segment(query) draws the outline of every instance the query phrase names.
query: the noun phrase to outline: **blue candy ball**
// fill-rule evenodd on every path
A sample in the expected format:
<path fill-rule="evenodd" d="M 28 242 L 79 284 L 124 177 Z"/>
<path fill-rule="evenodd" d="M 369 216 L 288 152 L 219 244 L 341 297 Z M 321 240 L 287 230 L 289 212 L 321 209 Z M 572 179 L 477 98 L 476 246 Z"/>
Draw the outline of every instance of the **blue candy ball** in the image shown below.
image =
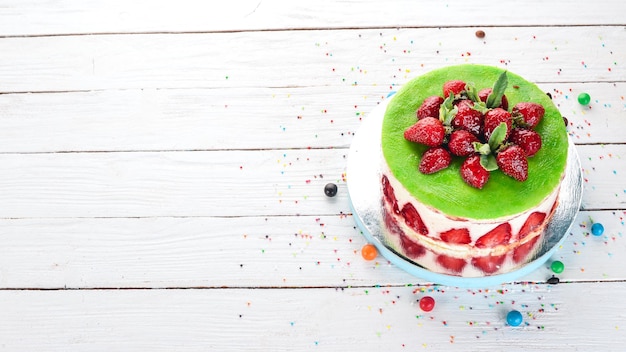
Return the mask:
<path fill-rule="evenodd" d="M 511 310 L 507 315 L 507 323 L 511 326 L 518 326 L 522 323 L 523 319 L 522 315 L 519 311 L 515 310 Z"/>
<path fill-rule="evenodd" d="M 594 236 L 600 236 L 603 234 L 604 230 L 604 228 L 602 224 L 600 223 L 594 223 L 591 228 L 591 231 Z"/>

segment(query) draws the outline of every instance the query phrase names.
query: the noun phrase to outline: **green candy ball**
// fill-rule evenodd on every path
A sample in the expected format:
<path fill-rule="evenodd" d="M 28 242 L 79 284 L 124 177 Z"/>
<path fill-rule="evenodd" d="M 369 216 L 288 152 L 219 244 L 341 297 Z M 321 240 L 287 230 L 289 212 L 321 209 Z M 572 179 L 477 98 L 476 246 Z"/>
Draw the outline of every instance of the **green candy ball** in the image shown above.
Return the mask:
<path fill-rule="evenodd" d="M 589 94 L 587 93 L 580 93 L 578 96 L 578 102 L 582 105 L 587 105 L 589 104 L 591 99 Z"/>
<path fill-rule="evenodd" d="M 563 272 L 564 268 L 564 264 L 560 261 L 557 260 L 557 261 L 552 262 L 551 266 L 551 270 L 555 273 L 558 273 L 556 274 Z"/>

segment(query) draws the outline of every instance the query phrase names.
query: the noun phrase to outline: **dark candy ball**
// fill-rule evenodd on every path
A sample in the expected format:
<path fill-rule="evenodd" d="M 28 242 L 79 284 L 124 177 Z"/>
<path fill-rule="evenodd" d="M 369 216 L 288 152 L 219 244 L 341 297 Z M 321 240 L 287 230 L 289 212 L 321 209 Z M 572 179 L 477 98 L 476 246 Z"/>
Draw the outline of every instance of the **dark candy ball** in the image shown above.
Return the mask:
<path fill-rule="evenodd" d="M 338 188 L 336 184 L 332 183 L 329 183 L 325 185 L 324 190 L 325 195 L 329 197 L 333 197 L 337 194 Z"/>

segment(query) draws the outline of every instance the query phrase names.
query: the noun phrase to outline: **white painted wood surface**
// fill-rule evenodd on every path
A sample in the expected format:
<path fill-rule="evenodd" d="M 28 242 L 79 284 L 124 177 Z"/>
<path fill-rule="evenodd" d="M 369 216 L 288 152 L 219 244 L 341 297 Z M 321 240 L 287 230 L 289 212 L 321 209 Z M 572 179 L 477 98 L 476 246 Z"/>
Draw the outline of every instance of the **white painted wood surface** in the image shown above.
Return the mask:
<path fill-rule="evenodd" d="M 336 1 L 241 1 L 219 5 L 189 0 L 181 1 L 53 1 L 0 1 L 0 351 L 71 351 L 150 350 L 203 351 L 469 350 L 622 351 L 626 340 L 623 327 L 626 289 L 626 241 L 623 234 L 626 211 L 626 69 L 626 5 L 623 1 L 575 2 L 490 2 Z M 559 286 L 545 284 L 552 274 L 547 264 L 514 284 L 471 290 L 435 285 L 405 273 L 381 257 L 368 263 L 358 253 L 365 242 L 350 213 L 346 187 L 346 157 L 354 134 L 376 106 L 409 79 L 439 66 L 469 62 L 505 67 L 535 82 L 551 96 L 569 121 L 568 130 L 580 156 L 585 180 L 582 208 L 565 242 L 553 257 L 566 263 Z M 524 326 L 512 328 L 503 317 L 510 308 L 524 312 Z M 436 310 L 424 314 L 415 302 L 426 293 L 436 299 Z M 339 196 L 327 199 L 321 190 L 328 181 L 339 184 Z M 593 97 L 589 107 L 580 106 L 575 99 L 583 90 Z M 592 222 L 604 223 L 605 235 L 597 237 L 589 233 Z M 486 31 L 485 39 L 475 38 L 477 28 Z"/>

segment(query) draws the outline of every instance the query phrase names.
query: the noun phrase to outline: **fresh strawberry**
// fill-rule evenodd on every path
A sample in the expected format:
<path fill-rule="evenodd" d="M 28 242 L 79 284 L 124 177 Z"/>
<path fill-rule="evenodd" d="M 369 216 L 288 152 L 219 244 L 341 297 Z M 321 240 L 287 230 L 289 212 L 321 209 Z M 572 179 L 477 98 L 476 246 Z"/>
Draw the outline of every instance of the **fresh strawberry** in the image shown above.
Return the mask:
<path fill-rule="evenodd" d="M 466 84 L 464 81 L 458 80 L 452 80 L 445 83 L 444 82 L 443 89 L 443 96 L 447 98 L 450 94 L 454 95 L 454 96 L 458 95 L 463 91 L 465 91 Z"/>
<path fill-rule="evenodd" d="M 393 234 L 401 237 L 404 236 L 404 233 L 396 219 L 387 211 L 386 207 L 382 207 L 382 215 L 385 225 L 389 232 Z"/>
<path fill-rule="evenodd" d="M 498 271 L 506 258 L 506 255 L 502 255 L 498 256 L 488 256 L 472 258 L 472 265 L 479 269 L 487 274 L 492 274 Z"/>
<path fill-rule="evenodd" d="M 468 156 L 475 151 L 473 143 L 479 141 L 477 137 L 469 131 L 465 130 L 456 130 L 451 133 L 449 137 L 448 148 L 450 152 L 454 155 L 459 156 Z"/>
<path fill-rule="evenodd" d="M 541 236 L 536 236 L 524 244 L 523 244 L 514 249 L 513 254 L 513 260 L 515 263 L 519 263 L 526 259 L 529 254 L 534 248 L 538 241 L 540 237 Z"/>
<path fill-rule="evenodd" d="M 439 119 L 431 117 L 427 117 L 417 121 L 416 123 L 405 130 L 403 137 L 409 141 L 423 144 L 432 147 L 438 146 L 442 144 L 445 136 L 445 129 L 442 122 Z"/>
<path fill-rule="evenodd" d="M 385 223 L 387 229 L 393 234 L 398 236 L 400 240 L 401 245 L 404 250 L 405 254 L 409 257 L 414 259 L 422 256 L 426 253 L 426 249 L 422 246 L 414 242 L 407 237 L 394 217 L 383 207 L 383 219 Z"/>
<path fill-rule="evenodd" d="M 461 273 L 466 265 L 465 259 L 453 257 L 441 254 L 442 255 L 438 255 L 436 259 L 437 263 L 445 268 L 449 271 L 455 273 Z"/>
<path fill-rule="evenodd" d="M 490 173 L 480 164 L 480 156 L 477 154 L 473 154 L 466 158 L 462 164 L 460 168 L 461 177 L 467 184 L 478 189 L 482 189 L 486 182 L 488 181 Z"/>
<path fill-rule="evenodd" d="M 492 91 L 492 88 L 484 88 L 478 92 L 478 96 L 482 102 L 486 102 L 489 95 Z M 505 110 L 508 110 L 508 101 L 505 95 L 503 95 L 501 100 L 501 104 L 499 107 Z"/>
<path fill-rule="evenodd" d="M 511 114 L 507 111 L 501 108 L 495 108 L 487 112 L 484 117 L 483 134 L 486 142 L 488 141 L 491 134 L 495 128 L 499 126 L 503 122 L 505 122 L 507 126 L 507 131 L 504 139 L 506 140 L 508 137 L 512 128 L 512 119 Z"/>
<path fill-rule="evenodd" d="M 469 100 L 460 100 L 457 106 L 458 110 L 454 118 L 451 123 L 452 126 L 457 129 L 464 129 L 478 136 L 479 135 L 481 126 L 483 122 L 483 114 L 479 111 L 473 109 L 473 103 Z"/>
<path fill-rule="evenodd" d="M 512 110 L 513 114 L 522 116 L 525 123 L 531 128 L 535 128 L 539 123 L 542 119 L 545 113 L 545 110 L 543 106 L 537 103 L 529 102 L 520 102 L 515 105 Z"/>
<path fill-rule="evenodd" d="M 471 242 L 471 238 L 469 232 L 466 228 L 461 228 L 459 229 L 453 229 L 440 233 L 440 237 L 444 242 L 454 244 L 468 244 Z"/>
<path fill-rule="evenodd" d="M 543 224 L 545 217 L 546 219 L 546 214 L 542 212 L 534 212 L 528 217 L 526 221 L 523 225 L 518 233 L 517 238 L 519 240 L 523 239 L 529 234 L 539 228 Z"/>
<path fill-rule="evenodd" d="M 426 117 L 430 117 L 439 118 L 439 111 L 441 106 L 444 101 L 443 97 L 437 96 L 432 96 L 425 99 L 417 111 L 417 115 L 418 119 L 422 119 Z"/>
<path fill-rule="evenodd" d="M 521 128 L 514 128 L 511 132 L 510 141 L 516 144 L 521 147 L 524 151 L 527 157 L 531 157 L 535 155 L 541 148 L 542 144 L 541 136 L 537 132 L 533 130 Z"/>
<path fill-rule="evenodd" d="M 382 180 L 383 191 L 384 197 L 388 203 L 393 207 L 394 213 L 399 214 L 399 209 L 396 197 L 395 196 L 394 190 L 392 186 L 390 184 L 388 179 L 386 175 L 383 175 Z"/>
<path fill-rule="evenodd" d="M 420 257 L 426 254 L 426 248 L 408 238 L 406 235 L 402 234 L 400 237 L 401 245 L 404 250 L 405 254 L 410 258 L 415 259 Z"/>
<path fill-rule="evenodd" d="M 431 174 L 446 168 L 450 165 L 452 159 L 450 154 L 445 148 L 441 147 L 432 147 L 424 152 L 421 158 L 419 166 L 419 171 L 424 174 Z"/>
<path fill-rule="evenodd" d="M 406 203 L 403 207 L 400 214 L 404 217 L 405 223 L 415 231 L 423 235 L 428 235 L 428 229 L 422 220 L 418 212 L 415 208 L 411 203 Z"/>
<path fill-rule="evenodd" d="M 511 237 L 511 228 L 510 223 L 506 222 L 499 225 L 490 231 L 486 234 L 477 239 L 475 245 L 478 248 L 492 248 L 496 246 L 508 243 Z"/>
<path fill-rule="evenodd" d="M 525 181 L 528 176 L 528 162 L 524 150 L 520 147 L 516 145 L 510 145 L 498 153 L 496 157 L 498 168 L 507 175 L 510 176 L 519 181 Z"/>

